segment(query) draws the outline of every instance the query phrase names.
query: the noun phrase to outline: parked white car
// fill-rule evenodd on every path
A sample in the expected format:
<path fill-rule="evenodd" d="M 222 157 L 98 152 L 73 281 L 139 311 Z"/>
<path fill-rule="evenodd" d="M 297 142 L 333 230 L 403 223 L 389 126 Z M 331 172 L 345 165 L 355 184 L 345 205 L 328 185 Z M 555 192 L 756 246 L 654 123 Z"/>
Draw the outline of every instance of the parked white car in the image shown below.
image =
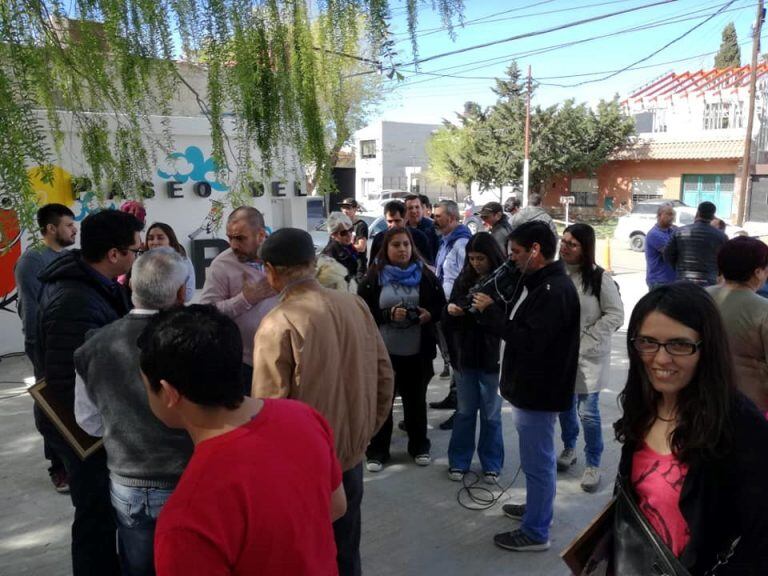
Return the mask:
<path fill-rule="evenodd" d="M 656 222 L 657 211 L 660 205 L 669 203 L 673 205 L 675 212 L 675 226 L 682 226 L 693 223 L 696 212 L 696 208 L 688 206 L 678 200 L 659 199 L 636 202 L 630 214 L 620 217 L 614 233 L 614 239 L 621 241 L 628 241 L 630 249 L 640 252 L 644 251 L 646 235 Z M 730 238 L 741 235 L 748 234 L 743 228 L 726 222 L 725 234 Z"/>

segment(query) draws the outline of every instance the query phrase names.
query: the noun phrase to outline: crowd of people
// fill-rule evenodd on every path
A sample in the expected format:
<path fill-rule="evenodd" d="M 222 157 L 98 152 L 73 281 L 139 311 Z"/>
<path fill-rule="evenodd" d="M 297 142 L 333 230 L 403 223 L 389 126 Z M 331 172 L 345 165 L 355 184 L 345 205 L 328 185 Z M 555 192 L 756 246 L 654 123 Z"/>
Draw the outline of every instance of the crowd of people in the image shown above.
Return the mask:
<path fill-rule="evenodd" d="M 558 472 L 575 465 L 578 432 L 585 433 L 583 491 L 596 492 L 602 481 L 603 428 L 599 392 L 608 386 L 613 335 L 624 323 L 624 307 L 617 283 L 595 260 L 596 231 L 586 223 L 569 225 L 560 238 L 538 195 L 531 194 L 530 205 L 487 203 L 479 213 L 487 229 L 473 234 L 463 223 L 457 203 L 444 199 L 432 207 L 416 194 L 383 206 L 387 229 L 370 240 L 356 202 L 348 198 L 328 219 L 329 243 L 318 256 L 309 233 L 289 227 L 268 234 L 261 212 L 247 205 L 233 210 L 225 222 L 229 247 L 213 260 L 193 304 L 194 272 L 171 226 L 157 222 L 145 229 L 136 206 L 97 212 L 81 221 L 80 249 L 69 249 L 78 233 L 71 210 L 49 203 L 37 212 L 44 248 L 28 248 L 16 268 L 26 353 L 62 418 L 53 419 L 36 403 L 34 413 L 55 489 L 69 492 L 75 509 L 71 535 L 74 575 L 273 574 L 361 574 L 360 542 L 364 473 L 379 474 L 391 459 L 394 396 L 401 397 L 408 454 L 416 466 L 429 466 L 434 458 L 427 425 L 427 392 L 439 348 L 454 392 L 440 404 L 456 408 L 449 421 L 448 480 L 461 482 L 469 472 L 476 452 L 486 484 L 497 487 L 505 459 L 501 399 L 512 404 L 520 466 L 525 478 L 525 502 L 501 507 L 520 527 L 494 536 L 495 545 L 516 552 L 549 550 Z M 714 223 L 714 205 L 701 203 L 695 224 L 676 230 L 672 205 L 662 206 L 646 244 L 648 292 L 632 310 L 626 337 L 629 367 L 614 436 L 623 445 L 615 487 L 632 495 L 653 542 L 691 574 L 768 574 L 768 301 L 757 294 L 768 278 L 768 246 L 747 236 L 729 240 Z M 612 563 L 615 574 L 653 574 L 653 553 L 626 553 L 626 531 L 617 515 Z M 84 458 L 63 432 L 71 425 L 104 443 Z M 558 421 L 563 449 L 555 449 Z"/>

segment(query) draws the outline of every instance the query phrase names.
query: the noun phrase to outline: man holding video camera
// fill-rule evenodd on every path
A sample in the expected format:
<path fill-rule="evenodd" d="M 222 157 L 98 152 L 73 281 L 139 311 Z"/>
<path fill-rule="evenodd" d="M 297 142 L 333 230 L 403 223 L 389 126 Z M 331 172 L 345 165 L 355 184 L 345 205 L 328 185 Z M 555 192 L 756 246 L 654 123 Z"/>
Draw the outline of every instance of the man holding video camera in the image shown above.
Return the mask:
<path fill-rule="evenodd" d="M 556 460 L 554 438 L 555 423 L 559 412 L 570 408 L 573 399 L 580 335 L 580 309 L 577 291 L 567 275 L 562 261 L 554 261 L 557 239 L 545 222 L 533 221 L 521 225 L 513 230 L 508 239 L 509 257 L 521 273 L 525 290 L 513 308 L 511 318 L 505 322 L 502 334 L 504 345 L 500 385 L 502 396 L 512 404 L 519 441 L 521 466 L 526 478 L 526 504 L 505 504 L 503 510 L 508 517 L 521 521 L 520 529 L 495 535 L 494 542 L 500 547 L 515 551 L 541 551 L 549 549 L 549 530 L 552 519 L 556 484 Z"/>

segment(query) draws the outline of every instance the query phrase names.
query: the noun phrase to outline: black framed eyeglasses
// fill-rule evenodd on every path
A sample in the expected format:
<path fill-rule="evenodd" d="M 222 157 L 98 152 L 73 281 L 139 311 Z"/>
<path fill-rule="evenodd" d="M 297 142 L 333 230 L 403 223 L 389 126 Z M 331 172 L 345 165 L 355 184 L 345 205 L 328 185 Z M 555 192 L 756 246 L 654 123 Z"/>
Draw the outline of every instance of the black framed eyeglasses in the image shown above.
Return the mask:
<path fill-rule="evenodd" d="M 347 236 L 353 233 L 353 229 L 351 228 L 349 229 L 347 229 L 338 231 L 338 234 L 341 236 Z"/>
<path fill-rule="evenodd" d="M 660 342 L 652 338 L 640 336 L 632 339 L 631 341 L 635 349 L 641 354 L 645 354 L 649 355 L 657 353 L 663 347 L 667 353 L 673 356 L 688 356 L 693 355 L 697 352 L 703 341 L 694 342 L 686 340 L 674 340 L 666 342 Z"/>
<path fill-rule="evenodd" d="M 127 248 L 123 251 L 127 252 L 131 252 L 137 257 L 143 254 L 144 250 L 141 248 L 134 249 L 132 248 Z"/>

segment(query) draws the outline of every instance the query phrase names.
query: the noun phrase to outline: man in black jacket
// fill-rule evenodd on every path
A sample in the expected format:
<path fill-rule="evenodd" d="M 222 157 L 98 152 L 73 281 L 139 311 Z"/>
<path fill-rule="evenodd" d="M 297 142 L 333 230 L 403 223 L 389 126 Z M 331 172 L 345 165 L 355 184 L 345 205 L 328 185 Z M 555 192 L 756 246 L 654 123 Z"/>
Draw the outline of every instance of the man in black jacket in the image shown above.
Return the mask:
<path fill-rule="evenodd" d="M 718 251 L 729 238 L 720 230 L 710 224 L 715 216 L 716 206 L 711 202 L 706 201 L 699 204 L 694 222 L 676 230 L 664 249 L 664 260 L 675 269 L 677 281 L 689 281 L 705 287 L 716 284 L 718 275 L 717 256 Z"/>
<path fill-rule="evenodd" d="M 484 205 L 479 214 L 488 230 L 499 245 L 503 254 L 507 254 L 508 247 L 507 244 L 507 239 L 512 230 L 507 217 L 504 213 L 502 205 L 497 202 L 489 202 Z"/>
<path fill-rule="evenodd" d="M 514 551 L 542 551 L 549 548 L 549 528 L 552 520 L 556 483 L 556 459 L 554 441 L 554 429 L 558 413 L 569 408 L 573 400 L 580 336 L 580 307 L 577 291 L 566 273 L 562 261 L 554 261 L 557 240 L 546 223 L 535 220 L 516 227 L 509 237 L 509 255 L 521 273 L 525 289 L 503 330 L 504 347 L 500 386 L 502 396 L 512 404 L 519 441 L 521 466 L 526 478 L 526 504 L 507 504 L 503 508 L 506 515 L 522 521 L 520 529 L 496 535 L 494 541 L 498 546 Z"/>
<path fill-rule="evenodd" d="M 84 341 L 86 332 L 110 323 L 128 312 L 130 305 L 122 286 L 115 281 L 117 277 L 129 271 L 140 249 L 142 224 L 132 215 L 114 210 L 104 210 L 87 217 L 81 224 L 81 250 L 73 250 L 51 263 L 40 275 L 43 286 L 39 308 L 39 353 L 51 399 L 74 421 L 74 391 L 75 383 L 74 352 Z M 115 528 L 108 488 L 108 476 L 105 451 L 101 449 L 82 461 L 52 424 L 48 421 L 41 431 L 64 464 L 70 479 L 70 491 L 75 513 L 72 529 L 72 559 L 74 576 L 97 574 L 107 576 L 120 574 L 115 547 Z"/>

